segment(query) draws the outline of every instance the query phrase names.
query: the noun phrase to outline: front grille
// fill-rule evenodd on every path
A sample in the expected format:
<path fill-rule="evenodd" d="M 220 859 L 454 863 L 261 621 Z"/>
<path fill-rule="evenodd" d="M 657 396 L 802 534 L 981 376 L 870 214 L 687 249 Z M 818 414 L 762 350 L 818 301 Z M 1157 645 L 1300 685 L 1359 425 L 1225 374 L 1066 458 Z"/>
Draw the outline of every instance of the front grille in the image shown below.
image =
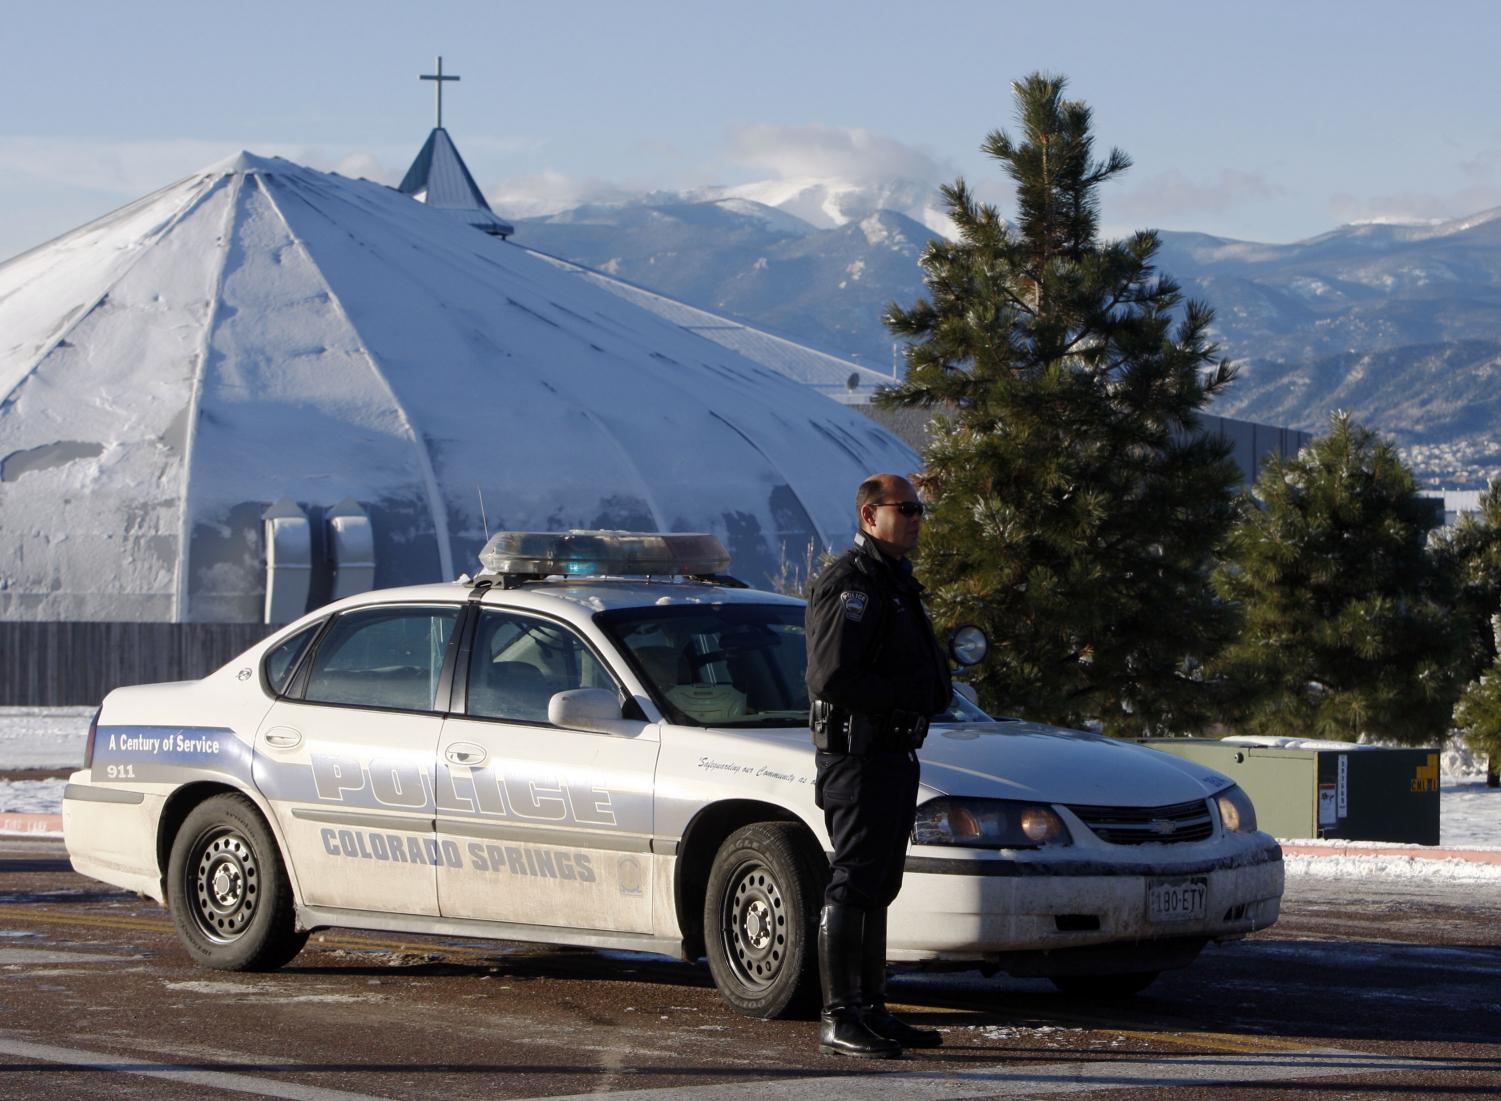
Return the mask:
<path fill-rule="evenodd" d="M 1157 807 L 1132 807 L 1072 805 L 1068 807 L 1101 840 L 1114 844 L 1171 843 L 1203 840 L 1212 835 L 1213 825 L 1206 800 L 1197 800 L 1174 805 Z"/>

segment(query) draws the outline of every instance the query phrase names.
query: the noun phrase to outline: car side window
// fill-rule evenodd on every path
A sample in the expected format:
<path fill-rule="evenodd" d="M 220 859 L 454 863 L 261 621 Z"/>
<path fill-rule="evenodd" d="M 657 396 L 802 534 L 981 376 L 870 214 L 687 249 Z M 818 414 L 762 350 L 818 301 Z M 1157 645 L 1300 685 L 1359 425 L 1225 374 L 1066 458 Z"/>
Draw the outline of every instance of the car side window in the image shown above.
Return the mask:
<path fill-rule="evenodd" d="M 445 653 L 460 611 L 456 607 L 398 608 L 371 608 L 344 614 L 334 622 L 314 655 L 304 697 L 305 701 L 421 711 L 435 711 L 435 697 Z"/>
<path fill-rule="evenodd" d="M 472 717 L 494 718 L 527 723 L 548 723 L 548 703 L 555 693 L 578 688 L 601 688 L 618 692 L 617 684 L 586 644 L 573 631 L 553 622 L 508 612 L 484 609 L 480 617 L 470 658 L 466 713 Z"/>
<path fill-rule="evenodd" d="M 264 667 L 266 682 L 274 695 L 281 695 L 286 689 L 299 658 L 322 626 L 322 620 L 299 632 L 275 647 L 265 656 Z"/>

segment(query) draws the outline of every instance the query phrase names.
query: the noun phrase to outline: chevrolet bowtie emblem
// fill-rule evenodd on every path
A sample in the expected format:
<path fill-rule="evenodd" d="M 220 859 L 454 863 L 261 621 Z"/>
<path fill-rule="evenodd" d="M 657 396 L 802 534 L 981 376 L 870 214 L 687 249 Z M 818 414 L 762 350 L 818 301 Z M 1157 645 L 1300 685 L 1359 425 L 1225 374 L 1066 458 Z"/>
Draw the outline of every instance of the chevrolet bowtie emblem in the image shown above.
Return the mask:
<path fill-rule="evenodd" d="M 1162 836 L 1173 834 L 1176 830 L 1177 826 L 1173 821 L 1164 819 L 1154 819 L 1149 823 L 1149 827 L 1153 833 Z"/>

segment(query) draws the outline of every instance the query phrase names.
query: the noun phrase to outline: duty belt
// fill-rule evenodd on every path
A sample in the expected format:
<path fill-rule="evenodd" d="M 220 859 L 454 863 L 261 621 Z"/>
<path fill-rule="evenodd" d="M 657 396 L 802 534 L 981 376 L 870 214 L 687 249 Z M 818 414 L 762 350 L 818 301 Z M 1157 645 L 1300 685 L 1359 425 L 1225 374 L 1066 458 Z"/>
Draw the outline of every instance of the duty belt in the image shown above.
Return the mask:
<path fill-rule="evenodd" d="M 895 710 L 884 716 L 872 716 L 850 712 L 823 701 L 814 700 L 810 712 L 810 727 L 815 748 L 830 752 L 862 755 L 882 751 L 904 751 L 919 748 L 925 739 L 929 723 L 928 717 L 917 712 Z"/>

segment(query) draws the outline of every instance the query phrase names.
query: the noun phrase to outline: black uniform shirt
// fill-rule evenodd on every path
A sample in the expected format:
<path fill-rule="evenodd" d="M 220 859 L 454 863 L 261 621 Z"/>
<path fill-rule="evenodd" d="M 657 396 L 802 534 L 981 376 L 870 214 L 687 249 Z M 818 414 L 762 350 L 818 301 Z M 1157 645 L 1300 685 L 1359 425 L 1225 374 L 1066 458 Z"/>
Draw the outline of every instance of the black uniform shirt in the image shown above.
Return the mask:
<path fill-rule="evenodd" d="M 808 659 L 806 679 L 811 696 L 850 712 L 880 719 L 897 709 L 932 717 L 948 708 L 952 691 L 947 657 L 936 638 L 920 597 L 924 589 L 911 575 L 910 562 L 889 560 L 863 532 L 855 538 L 854 545 L 820 574 L 814 582 L 806 612 Z"/>

